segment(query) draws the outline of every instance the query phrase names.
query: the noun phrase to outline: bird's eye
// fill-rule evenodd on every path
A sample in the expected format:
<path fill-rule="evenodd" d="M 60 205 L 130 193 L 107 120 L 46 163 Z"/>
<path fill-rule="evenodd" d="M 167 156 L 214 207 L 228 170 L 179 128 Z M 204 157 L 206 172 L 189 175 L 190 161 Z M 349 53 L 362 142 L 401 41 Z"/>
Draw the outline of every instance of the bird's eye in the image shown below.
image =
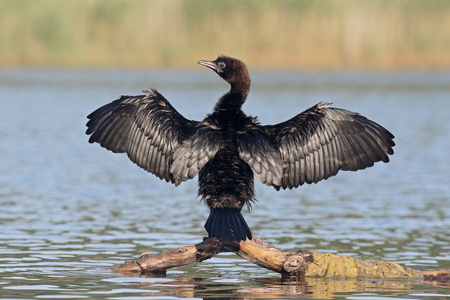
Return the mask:
<path fill-rule="evenodd" d="M 218 66 L 220 69 L 224 69 L 226 66 L 227 65 L 223 62 L 219 62 L 218 65 Z"/>

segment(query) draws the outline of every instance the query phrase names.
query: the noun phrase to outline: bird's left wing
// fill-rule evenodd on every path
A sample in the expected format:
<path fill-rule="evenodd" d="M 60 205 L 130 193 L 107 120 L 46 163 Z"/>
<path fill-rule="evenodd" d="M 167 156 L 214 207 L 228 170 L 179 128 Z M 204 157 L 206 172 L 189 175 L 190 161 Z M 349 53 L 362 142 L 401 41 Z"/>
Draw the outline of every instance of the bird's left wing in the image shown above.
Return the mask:
<path fill-rule="evenodd" d="M 210 158 L 214 156 L 220 144 L 220 135 L 205 122 L 192 121 L 185 118 L 159 93 L 155 90 L 145 91 L 145 95 L 139 96 L 123 96 L 119 99 L 103 106 L 91 113 L 88 118 L 86 134 L 90 135 L 89 143 L 97 142 L 103 147 L 116 153 L 126 153 L 131 160 L 142 168 L 169 182 L 178 184 L 194 177 Z"/>
<path fill-rule="evenodd" d="M 348 170 L 355 171 L 371 166 L 378 161 L 389 162 L 389 155 L 393 154 L 394 136 L 387 130 L 378 124 L 356 113 L 338 108 L 331 108 L 329 104 L 320 103 L 285 122 L 276 125 L 256 126 L 245 131 L 242 138 L 238 140 L 240 157 L 247 162 L 261 182 L 279 189 L 293 188 L 306 183 L 314 183 L 337 174 L 339 170 Z"/>

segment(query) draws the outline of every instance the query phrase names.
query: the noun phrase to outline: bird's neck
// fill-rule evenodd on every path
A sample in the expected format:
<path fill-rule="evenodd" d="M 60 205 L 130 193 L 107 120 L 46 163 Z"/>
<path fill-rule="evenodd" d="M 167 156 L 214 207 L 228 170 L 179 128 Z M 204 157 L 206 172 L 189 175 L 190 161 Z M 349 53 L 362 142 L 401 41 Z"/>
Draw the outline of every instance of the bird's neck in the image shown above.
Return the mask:
<path fill-rule="evenodd" d="M 218 102 L 215 107 L 215 112 L 241 112 L 241 108 L 245 101 L 249 92 L 250 88 L 250 79 L 246 80 L 242 80 L 231 84 L 231 88 L 229 92 L 223 95 Z"/>

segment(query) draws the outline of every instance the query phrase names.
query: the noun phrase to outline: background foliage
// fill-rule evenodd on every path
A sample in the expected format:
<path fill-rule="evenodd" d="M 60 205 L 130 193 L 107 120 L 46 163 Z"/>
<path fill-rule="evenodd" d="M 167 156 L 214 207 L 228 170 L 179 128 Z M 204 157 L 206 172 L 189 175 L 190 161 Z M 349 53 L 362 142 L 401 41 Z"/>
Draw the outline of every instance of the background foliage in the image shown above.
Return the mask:
<path fill-rule="evenodd" d="M 212 59 L 223 53 L 242 58 L 253 67 L 302 68 L 446 68 L 450 67 L 450 0 L 375 0 L 369 1 L 347 0 L 317 0 L 313 1 L 297 0 L 231 0 L 223 1 L 209 0 L 64 0 L 0 0 L 0 65 L 7 66 L 141 67 L 192 67 L 198 59 Z"/>

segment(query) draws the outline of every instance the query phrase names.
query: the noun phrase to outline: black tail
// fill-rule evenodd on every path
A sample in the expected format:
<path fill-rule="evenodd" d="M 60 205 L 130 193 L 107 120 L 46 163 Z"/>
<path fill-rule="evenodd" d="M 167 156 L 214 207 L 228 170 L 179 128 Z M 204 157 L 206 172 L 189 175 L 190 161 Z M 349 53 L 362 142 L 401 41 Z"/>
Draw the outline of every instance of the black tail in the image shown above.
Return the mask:
<path fill-rule="evenodd" d="M 248 226 L 239 209 L 231 208 L 222 208 L 218 209 L 212 209 L 208 218 L 205 224 L 205 228 L 208 233 L 210 238 L 215 237 L 219 239 L 232 241 L 234 240 L 239 241 L 248 239 L 252 240 L 252 234 Z"/>

